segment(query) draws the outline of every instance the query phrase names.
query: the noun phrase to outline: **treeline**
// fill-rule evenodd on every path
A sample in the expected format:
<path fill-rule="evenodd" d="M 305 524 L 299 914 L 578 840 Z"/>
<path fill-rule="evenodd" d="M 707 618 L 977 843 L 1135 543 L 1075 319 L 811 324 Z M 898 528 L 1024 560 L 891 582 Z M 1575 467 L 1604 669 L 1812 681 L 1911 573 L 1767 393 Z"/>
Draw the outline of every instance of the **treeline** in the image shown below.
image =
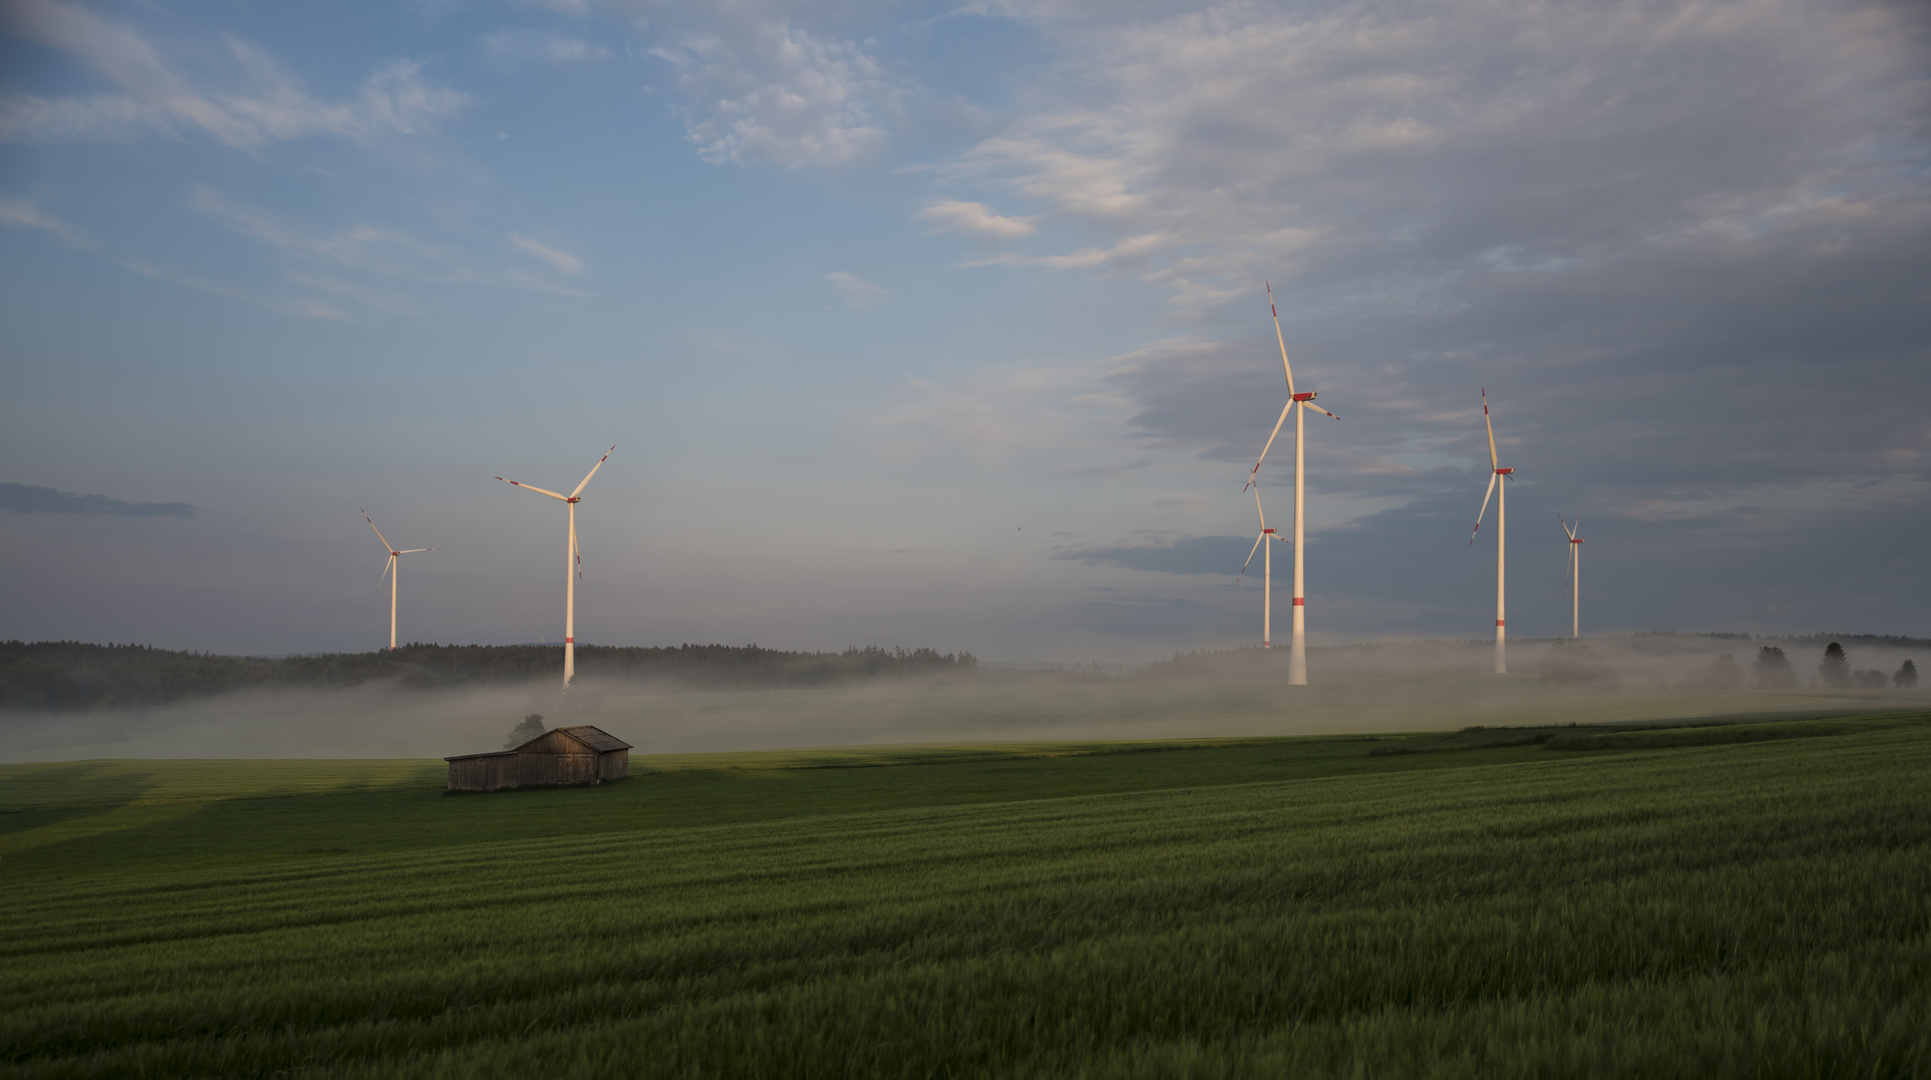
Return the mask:
<path fill-rule="evenodd" d="M 141 645 L 0 642 L 0 710 L 65 711 L 157 705 L 244 689 L 328 689 L 388 682 L 419 690 L 561 678 L 561 645 L 473 646 L 414 644 L 388 651 L 265 658 L 163 650 Z M 787 652 L 754 646 L 687 645 L 665 648 L 576 646 L 577 677 L 582 680 L 654 681 L 720 689 L 827 685 L 869 679 L 941 675 L 979 671 L 971 653 L 869 646 L 836 653 Z"/>

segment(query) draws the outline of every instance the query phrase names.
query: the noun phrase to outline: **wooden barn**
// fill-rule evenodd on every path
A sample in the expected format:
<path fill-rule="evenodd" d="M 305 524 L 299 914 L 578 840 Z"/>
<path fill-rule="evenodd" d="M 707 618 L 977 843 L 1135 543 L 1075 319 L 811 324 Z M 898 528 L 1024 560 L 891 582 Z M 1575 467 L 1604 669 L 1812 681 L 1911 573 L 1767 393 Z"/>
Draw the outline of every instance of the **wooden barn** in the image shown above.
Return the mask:
<path fill-rule="evenodd" d="M 592 725 L 555 728 L 515 748 L 501 751 L 448 757 L 448 791 L 486 791 L 539 786 L 594 785 L 628 776 L 628 753 L 632 746 Z"/>

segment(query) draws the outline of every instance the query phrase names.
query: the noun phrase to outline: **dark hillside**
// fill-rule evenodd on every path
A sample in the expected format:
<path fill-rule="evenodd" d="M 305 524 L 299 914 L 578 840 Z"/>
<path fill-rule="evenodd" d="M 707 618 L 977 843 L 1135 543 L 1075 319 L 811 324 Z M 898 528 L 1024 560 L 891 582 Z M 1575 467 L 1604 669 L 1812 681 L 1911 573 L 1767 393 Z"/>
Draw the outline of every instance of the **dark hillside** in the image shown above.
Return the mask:
<path fill-rule="evenodd" d="M 169 651 L 138 645 L 0 642 L 0 709 L 72 711 L 161 704 L 242 689 L 323 689 L 386 681 L 421 689 L 484 684 L 515 684 L 560 676 L 561 645 L 477 646 L 414 644 L 387 651 L 266 658 Z M 826 685 L 855 680 L 944 674 L 977 670 L 977 661 L 970 653 L 940 653 L 931 649 L 850 648 L 841 653 L 784 652 L 759 646 L 683 645 L 672 648 L 577 646 L 578 678 L 673 681 L 712 689 Z"/>

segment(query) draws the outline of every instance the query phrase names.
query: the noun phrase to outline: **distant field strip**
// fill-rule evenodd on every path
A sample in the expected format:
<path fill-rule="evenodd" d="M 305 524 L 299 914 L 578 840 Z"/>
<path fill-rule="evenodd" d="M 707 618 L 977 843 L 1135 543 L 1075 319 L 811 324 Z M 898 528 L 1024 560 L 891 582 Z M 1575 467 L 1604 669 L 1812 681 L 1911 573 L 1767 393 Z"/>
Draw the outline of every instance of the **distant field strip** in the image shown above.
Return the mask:
<path fill-rule="evenodd" d="M 1702 727 L 1654 736 L 1675 742 L 1570 753 L 1530 746 L 1369 759 L 1370 741 L 1286 740 L 1217 744 L 1165 753 L 963 761 L 935 758 L 929 767 L 823 770 L 801 781 L 690 787 L 718 798 L 777 800 L 784 812 L 766 820 L 652 824 L 635 816 L 673 772 L 598 790 L 446 799 L 420 783 L 353 795 L 302 794 L 221 804 L 228 817 L 156 819 L 153 834 L 97 838 L 94 860 L 144 844 L 182 853 L 186 870 L 147 860 L 136 873 L 69 875 L 41 848 L 0 900 L 0 1073 L 25 1077 L 125 1075 L 544 1076 L 1913 1076 L 1931 1072 L 1931 719 L 1836 720 L 1829 736 L 1679 746 Z M 363 854 L 353 833 L 364 802 L 423 836 L 422 846 Z M 278 846 L 197 863 L 209 837 L 268 816 Z M 861 777 L 884 808 L 828 812 L 819 795 Z M 952 800 L 943 777 L 954 769 L 1002 786 L 990 799 Z M 1241 782 L 1157 787 L 1161 776 L 1189 777 L 1191 754 Z M 548 835 L 493 840 L 510 822 L 559 807 Z M 1248 781 L 1302 757 L 1317 774 Z M 290 807 L 306 808 L 307 832 L 286 823 Z"/>

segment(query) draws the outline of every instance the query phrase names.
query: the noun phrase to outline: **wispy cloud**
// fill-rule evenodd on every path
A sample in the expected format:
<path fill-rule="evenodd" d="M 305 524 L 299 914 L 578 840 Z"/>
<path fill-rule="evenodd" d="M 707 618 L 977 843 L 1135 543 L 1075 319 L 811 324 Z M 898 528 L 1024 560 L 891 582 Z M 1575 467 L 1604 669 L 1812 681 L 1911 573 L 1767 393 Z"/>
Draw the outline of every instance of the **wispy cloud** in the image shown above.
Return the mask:
<path fill-rule="evenodd" d="M 485 53 L 499 65 L 514 68 L 533 62 L 561 65 L 607 60 L 614 55 L 610 49 L 582 38 L 547 30 L 521 28 L 500 30 L 480 40 Z"/>
<path fill-rule="evenodd" d="M 1230 579 L 1235 576 L 1254 541 L 1235 536 L 1200 536 L 1172 537 L 1152 536 L 1143 541 L 1109 545 L 1063 545 L 1053 552 L 1052 558 L 1094 565 L 1111 565 L 1136 570 L 1187 575 L 1224 575 Z"/>
<path fill-rule="evenodd" d="M 876 153 L 887 143 L 887 116 L 897 110 L 898 91 L 866 44 L 815 33 L 793 22 L 790 9 L 776 4 L 748 3 L 703 7 L 703 15 L 663 12 L 675 21 L 661 32 L 665 41 L 651 53 L 672 66 L 687 103 L 683 108 L 689 137 L 704 160 L 744 164 L 763 161 L 794 168 L 839 166 Z"/>
<path fill-rule="evenodd" d="M 517 234 L 510 234 L 509 239 L 514 246 L 566 274 L 579 275 L 583 273 L 585 266 L 581 258 L 548 246 L 533 238 Z"/>
<path fill-rule="evenodd" d="M 981 203 L 955 200 L 945 200 L 928 205 L 916 215 L 921 219 L 932 222 L 939 228 L 949 231 L 1001 239 L 1011 239 L 1032 235 L 1036 230 L 1032 218 L 1021 218 L 1002 216 Z"/>
<path fill-rule="evenodd" d="M 469 104 L 468 95 L 423 83 L 418 63 L 396 60 L 370 76 L 357 97 L 340 101 L 319 100 L 307 94 L 292 75 L 261 47 L 231 36 L 224 38 L 230 69 L 221 86 L 191 77 L 128 25 L 105 19 L 83 7 L 51 0 L 11 0 L 0 12 L 10 31 L 73 55 L 116 88 L 116 92 L 53 98 L 17 94 L 0 97 L 0 139 L 11 141 L 127 142 L 202 136 L 236 148 L 319 135 L 358 137 L 425 133 Z"/>
<path fill-rule="evenodd" d="M 535 274 L 509 268 L 495 268 L 464 249 L 425 240 L 400 230 L 360 224 L 336 231 L 320 231 L 283 219 L 257 208 L 236 203 L 219 191 L 204 185 L 197 187 L 190 198 L 191 206 L 233 231 L 263 242 L 299 263 L 330 265 L 340 271 L 416 283 L 467 284 L 524 289 L 561 295 L 583 294 Z M 584 268 L 581 260 L 530 239 L 511 236 L 511 243 L 561 272 L 576 274 Z M 328 291 L 340 296 L 358 299 L 391 289 L 326 278 Z M 390 310 L 409 306 L 394 298 L 372 305 Z M 290 279 L 314 284 L 313 275 L 295 270 Z M 318 312 L 331 311 L 326 306 L 309 302 Z"/>
<path fill-rule="evenodd" d="M 892 291 L 848 272 L 834 271 L 824 275 L 825 280 L 833 287 L 853 310 L 862 312 L 881 304 L 892 295 Z"/>
<path fill-rule="evenodd" d="M 96 246 L 64 223 L 41 210 L 31 200 L 14 200 L 0 195 L 0 226 L 15 228 L 31 228 L 50 232 L 72 247 L 90 249 Z"/>
<path fill-rule="evenodd" d="M 17 513 L 49 513 L 79 515 L 101 515 L 135 517 L 190 517 L 198 510 L 194 505 L 183 503 L 136 503 L 93 494 L 76 494 L 42 486 L 0 482 L 0 509 Z"/>
<path fill-rule="evenodd" d="M 133 272 L 149 278 L 206 293 L 240 301 L 275 311 L 307 318 L 328 319 L 345 319 L 343 312 L 313 299 L 301 298 L 290 300 L 263 296 L 217 282 L 168 264 L 157 265 L 137 258 L 123 260 L 122 265 Z"/>

